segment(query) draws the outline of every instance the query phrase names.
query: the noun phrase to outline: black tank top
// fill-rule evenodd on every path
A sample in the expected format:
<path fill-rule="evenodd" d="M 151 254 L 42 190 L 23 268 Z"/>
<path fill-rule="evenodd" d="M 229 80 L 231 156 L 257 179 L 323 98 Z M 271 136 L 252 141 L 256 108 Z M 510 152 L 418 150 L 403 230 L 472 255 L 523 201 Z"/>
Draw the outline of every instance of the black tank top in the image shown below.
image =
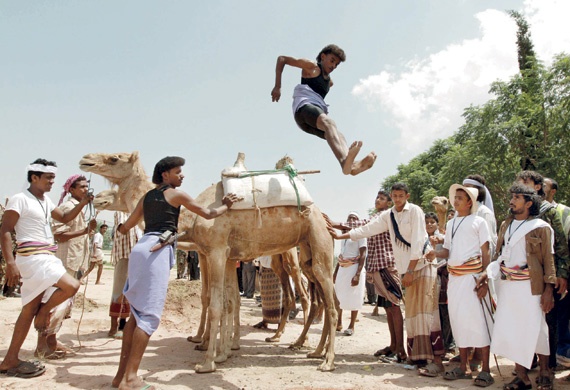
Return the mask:
<path fill-rule="evenodd" d="M 164 197 L 164 191 L 169 188 L 172 188 L 169 186 L 163 186 L 163 187 L 150 190 L 145 196 L 143 203 L 143 211 L 145 223 L 145 233 L 154 232 L 162 233 L 168 230 L 175 232 L 177 232 L 178 219 L 180 211 L 180 207 L 177 208 L 169 204 Z"/>
<path fill-rule="evenodd" d="M 330 79 L 324 79 L 322 68 L 320 63 L 317 64 L 321 72 L 317 77 L 309 78 L 301 78 L 301 84 L 307 85 L 315 92 L 322 96 L 324 99 L 330 89 Z"/>

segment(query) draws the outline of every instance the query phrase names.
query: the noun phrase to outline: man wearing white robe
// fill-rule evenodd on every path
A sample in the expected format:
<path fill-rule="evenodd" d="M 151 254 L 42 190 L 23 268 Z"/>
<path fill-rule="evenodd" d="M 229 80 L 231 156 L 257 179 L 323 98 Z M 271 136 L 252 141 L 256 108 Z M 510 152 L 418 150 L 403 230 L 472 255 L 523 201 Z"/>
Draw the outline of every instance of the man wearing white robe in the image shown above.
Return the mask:
<path fill-rule="evenodd" d="M 535 216 L 539 214 L 540 200 L 534 190 L 517 183 L 511 187 L 510 215 L 501 226 L 498 238 L 495 259 L 477 281 L 478 295 L 484 297 L 487 293 L 487 279 L 494 279 L 498 297 L 498 304 L 492 336 L 491 352 L 509 359 L 515 362 L 516 377 L 508 386 L 512 388 L 532 388 L 528 373 L 535 353 L 539 356 L 540 372 L 537 381 L 539 385 L 551 385 L 550 369 L 548 365 L 549 346 L 548 329 L 544 316 L 554 307 L 553 289 L 556 279 L 556 275 L 553 256 L 553 232 L 548 224 Z"/>
<path fill-rule="evenodd" d="M 335 282 L 334 288 L 339 301 L 340 308 L 337 325 L 337 330 L 342 330 L 342 314 L 343 310 L 351 310 L 351 315 L 350 324 L 344 332 L 345 335 L 350 336 L 354 333 L 354 329 L 358 313 L 362 307 L 365 288 L 365 277 L 362 276 L 367 252 L 367 238 L 362 238 L 355 241 L 348 239 L 342 241 L 342 248 L 333 277 Z M 356 212 L 351 212 L 346 220 L 349 222 L 360 219 Z"/>
<path fill-rule="evenodd" d="M 485 387 L 495 382 L 490 374 L 489 363 L 492 321 L 489 311 L 491 307 L 489 297 L 484 297 L 484 302 L 479 300 L 475 291 L 476 281 L 475 277 L 483 271 L 490 262 L 490 254 L 489 249 L 491 238 L 485 220 L 475 214 L 479 205 L 477 201 L 478 192 L 476 188 L 469 188 L 455 183 L 449 190 L 449 198 L 453 203 L 457 215 L 447 223 L 443 249 L 436 251 L 436 257 L 448 259 L 449 280 L 448 287 L 448 306 L 451 326 L 455 341 L 460 350 L 460 366 L 446 372 L 443 377 L 448 380 L 463 379 L 470 379 L 472 374 L 467 372 L 467 365 L 470 348 L 479 348 L 482 361 L 482 370 L 474 381 L 476 385 Z M 489 310 L 484 309 L 485 304 Z"/>

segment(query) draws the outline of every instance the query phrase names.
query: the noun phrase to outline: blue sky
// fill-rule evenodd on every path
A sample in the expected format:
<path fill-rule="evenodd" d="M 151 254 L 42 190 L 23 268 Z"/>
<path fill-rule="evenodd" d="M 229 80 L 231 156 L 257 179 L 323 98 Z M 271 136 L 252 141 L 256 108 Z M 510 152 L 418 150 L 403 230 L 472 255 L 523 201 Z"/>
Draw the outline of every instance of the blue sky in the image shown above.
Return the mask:
<path fill-rule="evenodd" d="M 84 153 L 139 151 L 148 174 L 158 159 L 170 154 L 186 157 L 184 190 L 194 197 L 220 177 L 221 170 L 233 164 L 238 152 L 245 152 L 248 169 L 270 169 L 285 153 L 293 158 L 298 169 L 321 169 L 321 174 L 307 176 L 307 185 L 317 205 L 335 219 L 344 219 L 351 209 L 363 214 L 371 207 L 381 181 L 413 156 L 429 148 L 433 140 L 451 135 L 462 123 L 462 108 L 487 101 L 490 81 L 507 78 L 516 73 L 515 25 L 503 11 L 514 8 L 528 17 L 537 51 L 544 62 L 570 46 L 570 25 L 562 18 L 570 14 L 569 2 L 547 0 L 489 1 L 482 0 L 402 1 L 221 1 L 85 1 L 0 1 L 0 128 L 2 139 L 0 194 L 3 198 L 24 189 L 26 165 L 39 156 L 57 161 L 60 170 L 50 197 L 56 202 L 65 179 L 78 171 L 78 161 Z M 348 59 L 331 74 L 335 84 L 327 98 L 331 115 L 349 142 L 363 140 L 362 155 L 373 149 L 379 156 L 374 168 L 356 177 L 345 177 L 325 142 L 298 129 L 292 118 L 290 96 L 300 77 L 300 69 L 285 68 L 280 103 L 271 103 L 276 58 L 280 54 L 313 59 L 324 45 L 335 42 L 345 50 Z M 108 188 L 108 184 L 94 175 L 93 184 L 96 191 Z"/>

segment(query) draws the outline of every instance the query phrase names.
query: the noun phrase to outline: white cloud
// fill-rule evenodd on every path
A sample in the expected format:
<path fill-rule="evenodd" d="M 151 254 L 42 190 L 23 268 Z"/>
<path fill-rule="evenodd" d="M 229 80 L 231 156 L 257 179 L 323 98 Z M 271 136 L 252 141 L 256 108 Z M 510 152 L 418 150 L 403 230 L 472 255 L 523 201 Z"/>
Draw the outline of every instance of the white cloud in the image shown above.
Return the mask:
<path fill-rule="evenodd" d="M 480 36 L 475 39 L 466 39 L 458 43 L 449 44 L 446 48 L 425 58 L 416 58 L 403 65 L 404 70 L 400 72 L 384 71 L 361 80 L 353 89 L 352 93 L 366 101 L 371 110 L 381 109 L 389 115 L 390 124 L 400 130 L 399 143 L 404 154 L 416 153 L 426 149 L 435 139 L 450 136 L 463 122 L 462 111 L 471 104 L 481 104 L 490 98 L 488 92 L 490 83 L 498 79 L 506 80 L 517 72 L 516 26 L 512 18 L 502 11 L 489 9 L 475 15 L 480 25 Z M 570 47 L 570 25 L 562 19 L 569 13 L 562 10 L 569 7 L 564 1 L 526 0 L 523 12 L 531 26 L 531 32 L 536 51 L 542 60 L 550 60 L 553 54 Z"/>
<path fill-rule="evenodd" d="M 570 3 L 566 0 L 525 0 L 524 12 L 531 27 L 531 34 L 537 53 L 542 61 L 548 64 L 551 62 L 553 56 L 562 52 L 569 53 L 570 43 L 570 25 L 568 22 L 568 15 L 570 12 Z"/>

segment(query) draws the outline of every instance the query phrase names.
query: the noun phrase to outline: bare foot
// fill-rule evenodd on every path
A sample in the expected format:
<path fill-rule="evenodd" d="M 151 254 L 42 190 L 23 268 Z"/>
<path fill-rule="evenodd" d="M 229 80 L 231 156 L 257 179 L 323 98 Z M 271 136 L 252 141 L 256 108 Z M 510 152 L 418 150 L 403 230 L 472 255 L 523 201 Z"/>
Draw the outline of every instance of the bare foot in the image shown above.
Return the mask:
<path fill-rule="evenodd" d="M 362 141 L 354 141 L 349 148 L 347 155 L 343 163 L 342 164 L 342 168 L 343 174 L 347 175 L 351 173 L 353 169 L 354 161 L 362 146 Z"/>
<path fill-rule="evenodd" d="M 156 388 L 157 387 L 153 386 L 147 384 L 139 378 L 137 377 L 135 381 L 129 382 L 128 382 L 124 380 L 118 386 L 120 390 L 132 390 L 130 389 L 138 390 L 142 389 L 147 390 L 155 390 Z"/>
<path fill-rule="evenodd" d="M 370 152 L 365 158 L 361 160 L 356 162 L 352 165 L 352 169 L 350 173 L 350 174 L 354 176 L 358 174 L 371 168 L 376 160 L 377 156 L 374 152 Z"/>

